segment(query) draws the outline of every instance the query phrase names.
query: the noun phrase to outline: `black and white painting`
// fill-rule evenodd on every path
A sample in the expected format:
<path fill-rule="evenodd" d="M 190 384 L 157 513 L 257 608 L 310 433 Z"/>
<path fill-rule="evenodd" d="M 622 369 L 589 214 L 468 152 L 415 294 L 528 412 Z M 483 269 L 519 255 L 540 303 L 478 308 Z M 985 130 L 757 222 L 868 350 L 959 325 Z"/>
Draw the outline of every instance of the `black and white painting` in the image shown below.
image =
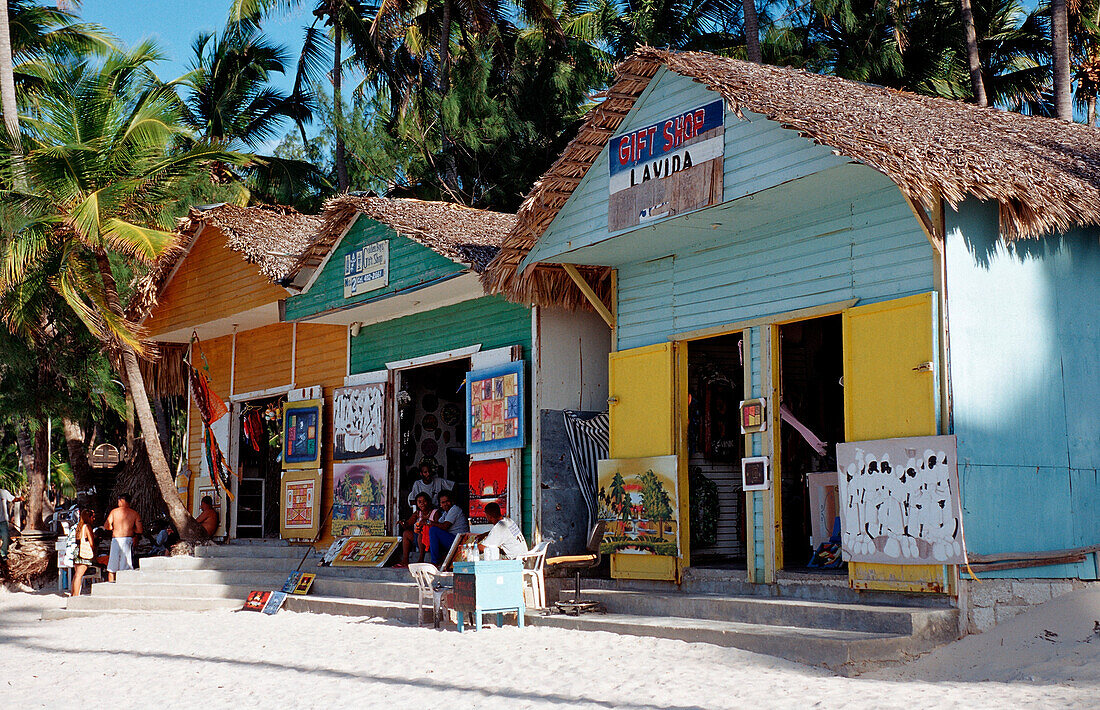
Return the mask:
<path fill-rule="evenodd" d="M 895 564 L 966 564 L 966 557 L 956 459 L 956 440 L 953 435 L 891 439 L 837 444 L 842 545 L 845 559 L 856 562 Z"/>
<path fill-rule="evenodd" d="M 333 411 L 334 430 L 333 447 L 333 459 L 342 460 L 381 456 L 385 454 L 385 383 L 379 383 L 338 389 L 334 390 Z"/>

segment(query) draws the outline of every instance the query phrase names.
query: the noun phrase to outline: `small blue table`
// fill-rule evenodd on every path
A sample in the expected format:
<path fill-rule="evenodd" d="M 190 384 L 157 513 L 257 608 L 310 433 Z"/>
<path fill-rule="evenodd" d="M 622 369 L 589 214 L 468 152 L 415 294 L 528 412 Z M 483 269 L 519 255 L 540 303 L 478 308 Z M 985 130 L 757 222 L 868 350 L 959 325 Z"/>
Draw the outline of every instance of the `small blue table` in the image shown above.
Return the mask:
<path fill-rule="evenodd" d="M 486 613 L 497 613 L 497 627 L 503 627 L 503 612 L 517 612 L 518 627 L 524 627 L 523 565 L 520 560 L 491 560 L 491 561 L 457 562 L 453 565 L 454 576 L 453 598 L 452 605 L 457 613 L 457 628 L 460 633 L 464 630 L 464 614 L 474 614 L 474 630 L 480 630 L 482 625 L 482 615 Z"/>

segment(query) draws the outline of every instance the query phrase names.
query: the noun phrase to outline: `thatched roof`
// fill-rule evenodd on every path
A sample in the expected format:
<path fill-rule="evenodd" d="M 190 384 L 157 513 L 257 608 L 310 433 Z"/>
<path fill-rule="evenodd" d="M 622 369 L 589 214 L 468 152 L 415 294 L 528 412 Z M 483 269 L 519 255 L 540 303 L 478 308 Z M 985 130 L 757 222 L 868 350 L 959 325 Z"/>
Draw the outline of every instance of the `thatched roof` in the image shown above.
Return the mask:
<path fill-rule="evenodd" d="M 488 289 L 516 300 L 574 305 L 583 301 L 578 291 L 560 267 L 539 265 L 519 275 L 516 267 L 544 233 L 661 66 L 715 90 L 739 116 L 743 110 L 759 114 L 886 175 L 912 200 L 930 207 L 942 198 L 955 207 L 968 197 L 999 202 L 1002 234 L 1006 240 L 1030 238 L 1083 225 L 1100 224 L 1100 131 L 1084 125 L 1022 115 L 790 69 L 750 63 L 699 52 L 677 52 L 643 47 L 617 67 L 617 78 L 604 100 L 589 113 L 576 138 L 535 186 L 519 210 L 517 225 L 482 279 Z M 608 291 L 607 270 L 590 270 L 587 276 L 598 292 Z"/>
<path fill-rule="evenodd" d="M 382 224 L 454 261 L 481 273 L 497 253 L 505 238 L 515 225 L 515 215 L 476 209 L 452 203 L 401 198 L 388 198 L 364 195 L 340 195 L 326 202 L 317 236 L 289 271 L 287 281 L 294 280 L 298 274 L 316 270 L 355 218 L 361 214 Z"/>
<path fill-rule="evenodd" d="M 271 206 L 241 207 L 225 203 L 211 208 L 191 210 L 187 216 L 179 221 L 177 229 L 177 243 L 160 257 L 150 270 L 135 284 L 134 293 L 128 308 L 128 316 L 134 320 L 139 320 L 151 312 L 175 269 L 187 254 L 200 230 L 205 225 L 216 227 L 226 235 L 226 248 L 241 255 L 245 260 L 258 266 L 262 274 L 276 284 L 287 275 L 303 250 L 310 244 L 321 223 L 320 217 L 302 214 L 289 207 Z"/>

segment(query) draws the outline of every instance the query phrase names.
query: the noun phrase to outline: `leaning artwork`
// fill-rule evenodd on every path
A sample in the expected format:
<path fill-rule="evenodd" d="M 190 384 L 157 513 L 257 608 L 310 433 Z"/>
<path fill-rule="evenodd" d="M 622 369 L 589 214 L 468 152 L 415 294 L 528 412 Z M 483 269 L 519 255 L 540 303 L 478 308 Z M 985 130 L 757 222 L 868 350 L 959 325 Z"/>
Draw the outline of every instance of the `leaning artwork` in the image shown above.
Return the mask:
<path fill-rule="evenodd" d="M 843 553 L 847 561 L 892 564 L 940 564 L 963 565 L 967 563 L 956 460 L 956 441 L 954 436 L 905 438 L 837 444 L 837 453 Z"/>
<path fill-rule="evenodd" d="M 598 517 L 607 523 L 601 549 L 605 553 L 635 554 L 679 556 L 679 521 L 677 456 L 626 459 L 598 460 Z"/>
<path fill-rule="evenodd" d="M 342 460 L 380 456 L 385 454 L 384 438 L 385 406 L 385 383 L 335 389 L 333 397 L 333 459 Z"/>

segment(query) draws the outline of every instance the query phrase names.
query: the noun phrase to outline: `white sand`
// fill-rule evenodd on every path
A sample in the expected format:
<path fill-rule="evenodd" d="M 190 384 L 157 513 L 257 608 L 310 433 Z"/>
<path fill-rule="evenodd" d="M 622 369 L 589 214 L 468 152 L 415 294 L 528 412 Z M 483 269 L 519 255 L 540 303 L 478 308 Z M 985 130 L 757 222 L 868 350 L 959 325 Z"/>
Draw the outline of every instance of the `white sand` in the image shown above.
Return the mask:
<path fill-rule="evenodd" d="M 968 639 L 908 666 L 878 672 L 878 678 L 839 678 L 821 670 L 747 652 L 703 644 L 541 628 L 494 628 L 461 634 L 338 617 L 281 612 L 273 617 L 247 612 L 171 613 L 103 616 L 40 622 L 41 609 L 62 605 L 57 596 L 0 592 L 0 708 L 82 707 L 76 698 L 83 695 L 90 707 L 221 708 L 391 707 L 397 710 L 486 707 L 509 708 L 763 708 L 1088 707 L 1100 705 L 1100 640 L 1087 644 L 1070 639 L 1028 645 L 1023 631 L 1001 650 L 990 646 L 993 635 Z M 988 672 L 962 668 L 959 659 L 973 659 Z M 959 679 L 942 679 L 949 668 Z M 987 675 L 994 681 L 965 680 Z M 1014 663 L 1024 671 L 1003 670 Z"/>

